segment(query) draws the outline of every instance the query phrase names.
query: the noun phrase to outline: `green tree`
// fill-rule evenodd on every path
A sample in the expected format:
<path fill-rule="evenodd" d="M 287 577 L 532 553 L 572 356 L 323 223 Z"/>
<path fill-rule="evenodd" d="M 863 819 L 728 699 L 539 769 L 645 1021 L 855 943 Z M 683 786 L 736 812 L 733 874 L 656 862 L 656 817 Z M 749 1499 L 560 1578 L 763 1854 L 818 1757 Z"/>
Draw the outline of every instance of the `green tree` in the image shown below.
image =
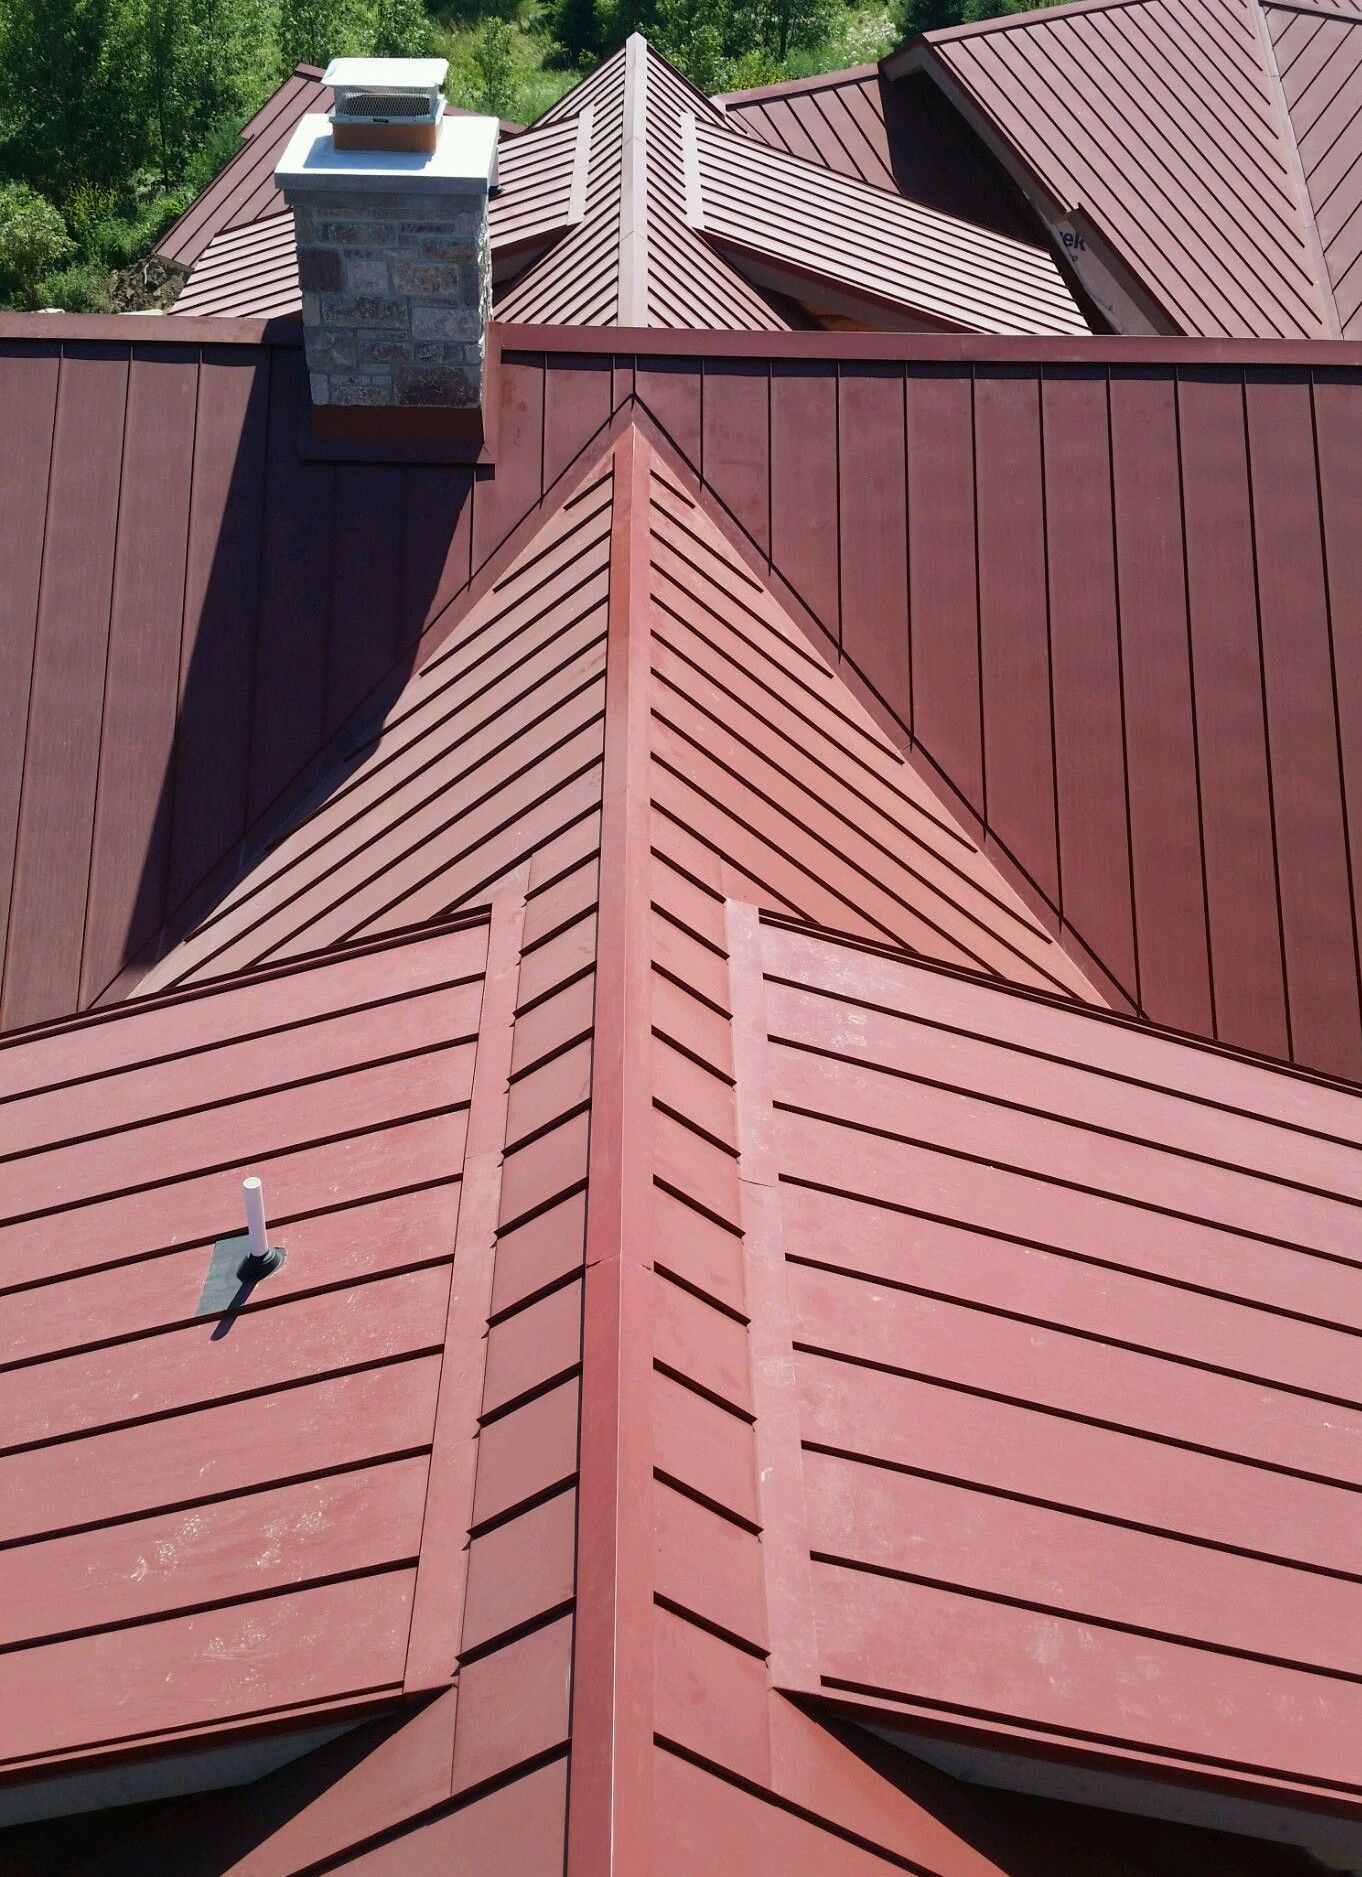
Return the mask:
<path fill-rule="evenodd" d="M 419 57 L 429 55 L 433 47 L 433 35 L 430 17 L 422 0 L 377 0 L 376 15 L 371 43 L 372 55 L 382 57 Z"/>
<path fill-rule="evenodd" d="M 41 277 L 63 267 L 75 254 L 75 247 L 59 211 L 30 185 L 20 182 L 0 184 L 0 288 L 11 298 L 27 299 Z"/>
<path fill-rule="evenodd" d="M 1060 0 L 903 0 L 896 23 L 903 38 L 963 23 L 968 23 L 1056 5 Z"/>
<path fill-rule="evenodd" d="M 279 60 L 282 71 L 287 74 L 299 63 L 325 66 L 333 57 L 353 54 L 365 50 L 366 24 L 354 0 L 281 0 L 279 12 Z"/>
<path fill-rule="evenodd" d="M 125 0 L 5 0 L 0 15 L 0 70 L 3 74 L 3 100 L 0 104 L 0 169 L 13 178 L 29 182 L 58 202 L 65 202 L 80 184 L 90 182 L 124 186 L 145 153 L 145 134 L 137 108 L 138 52 L 135 15 Z"/>
<path fill-rule="evenodd" d="M 473 96 L 478 109 L 488 115 L 505 118 L 511 115 L 518 88 L 516 31 L 506 20 L 492 18 L 484 21 L 475 38 L 472 56 L 476 82 Z"/>
<path fill-rule="evenodd" d="M 762 48 L 780 62 L 784 62 L 792 50 L 808 48 L 820 44 L 831 32 L 839 0 L 761 0 L 759 15 Z"/>
<path fill-rule="evenodd" d="M 250 91 L 249 76 L 256 62 L 265 22 L 259 0 L 129 0 L 138 17 L 135 86 L 147 127 L 151 155 L 165 189 L 182 174 L 194 150 L 227 118 L 236 126 L 245 112 Z"/>
<path fill-rule="evenodd" d="M 562 55 L 573 65 L 581 65 L 600 56 L 605 48 L 607 25 L 597 0 L 550 0 L 547 16 L 550 31 Z"/>

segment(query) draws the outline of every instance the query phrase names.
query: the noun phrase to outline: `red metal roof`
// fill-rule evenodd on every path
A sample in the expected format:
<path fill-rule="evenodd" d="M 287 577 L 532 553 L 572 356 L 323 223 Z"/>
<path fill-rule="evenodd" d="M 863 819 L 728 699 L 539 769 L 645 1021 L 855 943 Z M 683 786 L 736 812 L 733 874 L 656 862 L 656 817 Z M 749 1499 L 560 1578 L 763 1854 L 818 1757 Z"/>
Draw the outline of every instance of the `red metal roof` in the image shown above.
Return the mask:
<path fill-rule="evenodd" d="M 948 215 L 734 135 L 693 114 L 683 121 L 683 142 L 689 167 L 688 220 L 770 284 L 803 298 L 815 312 L 825 305 L 871 324 L 901 322 L 985 332 L 1088 332 L 1088 325 L 1049 252 Z"/>
<path fill-rule="evenodd" d="M 488 953 L 486 919 L 390 947 L 337 953 L 292 971 L 237 980 L 203 996 L 131 1007 L 0 1044 L 5 1123 L 4 1296 L 5 1375 L 2 1591 L 9 1614 L 0 1761 L 6 1774 L 110 1751 L 196 1740 L 265 1716 L 360 1714 L 449 1674 L 426 1661 L 432 1608 L 450 1560 L 423 1549 L 423 1510 L 443 1471 L 467 1472 L 471 1426 L 450 1425 L 440 1374 Z M 285 1266 L 228 1314 L 197 1315 L 214 1240 L 244 1233 L 239 1180 L 247 1172 L 263 1177 L 273 1229 L 287 1245 Z"/>
<path fill-rule="evenodd" d="M 221 233 L 277 217 L 284 212 L 284 200 L 274 184 L 273 171 L 296 125 L 305 114 L 327 112 L 333 103 L 331 92 L 321 85 L 321 69 L 300 64 L 241 131 L 242 148 L 161 237 L 154 252 L 192 269 L 208 247 Z M 521 126 L 503 122 L 503 133 L 518 131 Z M 455 107 L 447 107 L 455 115 L 468 114 Z M 259 317 L 264 309 L 253 309 Z"/>
<path fill-rule="evenodd" d="M 614 449 L 586 475 L 481 602 L 467 611 L 379 724 L 348 738 L 344 779 L 320 782 L 322 805 L 305 804 L 287 835 L 268 821 L 258 835 L 264 856 L 138 988 L 155 991 L 407 926 L 483 897 L 499 878 L 542 852 L 574 859 L 598 843 L 606 615 L 611 547 L 627 524 L 650 571 L 636 632 L 651 636 L 652 767 L 648 787 L 656 814 L 703 854 L 724 854 L 731 888 L 793 913 L 940 958 L 1092 1000 L 1094 989 L 870 716 L 824 664 L 780 606 L 754 580 L 713 522 L 638 441 L 651 466 L 648 511 L 620 522 Z"/>
<path fill-rule="evenodd" d="M 620 355 L 580 332 L 507 357 L 500 379 L 505 460 L 499 472 L 298 462 L 293 453 L 296 346 L 217 345 L 188 320 L 164 325 L 181 343 L 125 336 L 83 344 L 49 320 L 0 359 L 14 425 L 8 475 L 5 623 L 19 680 L 0 700 L 14 715 L 0 768 L 7 944 L 4 1007 L 12 1025 L 111 996 L 159 931 L 183 932 L 234 884 L 244 846 L 309 778 L 340 727 L 397 698 L 412 668 L 418 638 L 475 576 L 488 583 L 529 540 L 527 516 L 616 412 L 646 410 L 783 609 L 829 651 L 915 758 L 1102 995 L 1176 1027 L 1349 1075 L 1362 1064 L 1349 829 L 1357 817 L 1355 664 L 1357 368 L 1313 352 L 1287 368 L 1154 344 L 1138 364 L 1124 341 L 1025 366 L 1014 342 L 835 335 L 712 341 L 640 337 Z"/>
<path fill-rule="evenodd" d="M 771 1156 L 780 1178 L 777 1237 L 786 1262 L 805 1448 L 807 1626 L 820 1687 L 864 1708 L 1014 1742 L 1027 1734 L 1087 1745 L 1144 1769 L 1234 1763 L 1240 1782 L 1358 1801 L 1355 1525 L 1359 1416 L 1350 1353 L 1362 1306 L 1353 1220 L 1362 1189 L 1362 1104 L 1357 1095 L 1145 1031 L 766 924 L 762 930 Z"/>
<path fill-rule="evenodd" d="M 504 281 L 583 219 L 592 115 L 588 109 L 578 119 L 550 124 L 503 141 L 499 153 L 500 192 L 489 204 L 489 230 L 495 278 Z M 291 213 L 286 210 L 217 232 L 200 255 L 172 310 L 173 314 L 265 318 L 300 312 L 303 299 L 298 284 L 295 237 Z"/>
<path fill-rule="evenodd" d="M 837 172 L 881 188 L 896 188 L 894 162 L 878 66 L 870 65 L 716 96 L 727 117 L 774 147 L 807 158 Z"/>
<path fill-rule="evenodd" d="M 1362 113 L 1362 20 L 1348 0 L 1336 0 L 1336 19 L 1325 8 L 1265 5 L 1263 11 L 1338 318 L 1339 330 L 1347 337 L 1362 331 Z"/>
<path fill-rule="evenodd" d="M 1261 0 L 1220 0 L 1192 7 L 1183 0 L 1075 0 L 1071 5 L 931 33 L 886 63 L 889 73 L 918 69 L 935 77 L 1018 170 L 1047 222 L 1075 227 L 1109 254 L 1159 328 L 1195 334 L 1336 335 L 1331 285 L 1316 261 L 1314 220 Z"/>
<path fill-rule="evenodd" d="M 777 330 L 802 321 L 791 302 L 807 302 L 814 312 L 876 324 L 940 324 L 974 331 L 1084 331 L 1088 327 L 1051 257 L 1036 241 L 978 226 L 929 202 L 918 206 L 770 150 L 689 86 L 638 34 L 626 46 L 565 96 L 530 130 L 502 141 L 501 190 L 489 212 L 500 318 L 518 323 Z M 274 212 L 243 227 L 227 222 L 203 250 L 175 309 L 178 313 L 262 316 L 299 308 L 290 219 Z"/>
<path fill-rule="evenodd" d="M 422 1870 L 432 1856 L 475 1874 L 916 1871 L 967 1877 L 1025 1870 L 1017 1824 L 929 1769 L 855 1746 L 839 1716 L 998 1736 L 1029 1729 L 1048 1758 L 1137 1762 L 1203 1789 L 1295 1783 L 1294 1799 L 1357 1814 L 1344 1578 L 1357 1091 L 1156 1032 L 1090 1007 L 1119 995 L 1074 906 L 1119 907 L 1102 869 L 1135 850 L 1138 984 L 1188 952 L 1153 805 L 1180 799 L 1182 751 L 1147 718 L 1170 697 L 1176 575 L 1220 686 L 1198 691 L 1192 767 L 1214 805 L 1218 761 L 1242 763 L 1232 680 L 1251 640 L 1275 807 L 1267 823 L 1219 811 L 1219 855 L 1245 881 L 1203 1025 L 1263 1020 L 1252 869 L 1281 878 L 1275 991 L 1310 1047 L 1349 1047 L 1343 955 L 1353 958 L 1345 850 L 1330 862 L 1303 824 L 1345 823 L 1341 769 L 1329 793 L 1318 714 L 1348 711 L 1319 644 L 1300 542 L 1323 530 L 1333 618 L 1349 617 L 1351 473 L 1362 366 L 1352 350 L 754 335 L 547 334 L 500 360 L 497 458 L 477 473 L 456 466 L 299 462 L 294 345 L 214 342 L 228 329 L 184 321 L 170 339 L 31 319 L 5 339 L 15 489 L 50 483 L 42 530 L 11 516 L 5 574 L 21 667 L 34 670 L 24 765 L 5 771 L 19 844 L 9 965 L 26 997 L 80 997 L 86 933 L 100 933 L 100 990 L 129 957 L 127 908 L 165 930 L 150 986 L 181 985 L 0 1047 L 22 1069 L 4 1112 L 28 1116 L 5 1286 L 32 1362 L 0 1383 L 110 1531 L 178 1507 L 124 1499 L 198 1415 L 426 1362 L 442 1350 L 440 1408 L 414 1433 L 321 1409 L 294 1426 L 302 1457 L 268 1481 L 252 1476 L 222 1503 L 442 1452 L 446 1400 L 457 1463 L 415 1538 L 380 1520 L 384 1552 L 323 1586 L 361 1615 L 311 1652 L 323 1679 L 368 1632 L 365 1579 L 435 1570 L 433 1615 L 375 1687 L 447 1690 L 243 1794 L 191 1800 L 100 1856 L 99 1877 L 122 1868 Z M 301 1253 L 215 1342 L 182 1275 L 198 1269 L 248 1161 Z M 477 1020 L 382 972 L 451 941 L 489 946 L 448 979 L 485 982 Z M 1249 605 L 1197 500 L 1249 502 Z M 1040 1669 L 1036 1615 L 1063 1659 L 1080 1623 L 1111 1673 L 1064 1683 Z M 1155 417 L 1196 393 L 1179 434 L 1246 454 L 1186 477 Z M 135 673 L 162 702 L 155 749 L 110 714 Z M 270 1346 L 285 1367 L 209 1396 L 210 1364 Z M 325 1503 L 338 1548 L 375 1530 L 363 1498 Z M 198 1715 L 219 1730 L 233 1710 L 218 1655 Z M 871 1651 L 873 1600 L 914 1608 L 913 1658 L 896 1616 Z M 834 1456 L 820 1376 L 854 1391 Z M 208 620 L 254 668 L 235 691 Z M 170 1614 L 117 1630 L 125 1662 Z M 947 1648 L 927 1619 L 969 1591 Z M 138 892 L 138 851 L 153 838 L 156 894 Z M 1303 409 L 1319 474 L 1299 473 Z"/>

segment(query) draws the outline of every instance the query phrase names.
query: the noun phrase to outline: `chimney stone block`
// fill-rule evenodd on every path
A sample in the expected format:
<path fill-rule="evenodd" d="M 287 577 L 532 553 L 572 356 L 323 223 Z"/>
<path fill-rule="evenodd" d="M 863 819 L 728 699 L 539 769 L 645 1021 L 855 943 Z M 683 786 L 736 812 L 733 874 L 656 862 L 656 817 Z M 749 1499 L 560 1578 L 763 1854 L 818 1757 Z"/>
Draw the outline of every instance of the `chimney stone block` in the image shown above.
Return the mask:
<path fill-rule="evenodd" d="M 308 245 L 297 248 L 297 262 L 300 287 L 305 291 L 319 293 L 340 291 L 345 284 L 340 254 L 335 249 Z"/>

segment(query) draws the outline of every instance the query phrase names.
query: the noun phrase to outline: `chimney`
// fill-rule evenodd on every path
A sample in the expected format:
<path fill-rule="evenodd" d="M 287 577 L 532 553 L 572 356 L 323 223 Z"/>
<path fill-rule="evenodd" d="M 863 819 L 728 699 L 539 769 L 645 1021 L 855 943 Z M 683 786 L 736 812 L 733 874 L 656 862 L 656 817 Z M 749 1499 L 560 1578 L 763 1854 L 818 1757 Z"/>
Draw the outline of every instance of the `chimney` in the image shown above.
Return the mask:
<path fill-rule="evenodd" d="M 425 434 L 478 434 L 491 288 L 487 198 L 496 185 L 497 119 L 446 113 L 441 87 L 448 67 L 443 59 L 344 59 L 333 60 L 323 78 L 337 100 L 329 115 L 309 114 L 299 122 L 274 174 L 294 217 L 314 425 L 337 435 L 395 434 L 394 425 L 426 416 Z M 391 412 L 387 419 L 363 415 L 380 407 Z"/>

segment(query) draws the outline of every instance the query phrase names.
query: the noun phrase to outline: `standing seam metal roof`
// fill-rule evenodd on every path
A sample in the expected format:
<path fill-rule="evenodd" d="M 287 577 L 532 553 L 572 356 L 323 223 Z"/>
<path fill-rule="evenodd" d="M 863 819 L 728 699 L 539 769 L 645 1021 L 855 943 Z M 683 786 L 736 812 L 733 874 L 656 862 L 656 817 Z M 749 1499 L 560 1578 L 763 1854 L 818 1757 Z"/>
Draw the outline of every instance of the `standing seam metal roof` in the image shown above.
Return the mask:
<path fill-rule="evenodd" d="M 1331 295 L 1315 261 L 1310 205 L 1298 176 L 1292 129 L 1269 57 L 1269 30 L 1257 0 L 1077 0 L 1075 4 L 931 34 L 889 63 L 890 71 L 923 68 L 959 91 L 1020 159 L 1057 215 L 1085 211 L 1179 331 L 1194 335 L 1329 336 L 1335 329 Z"/>

